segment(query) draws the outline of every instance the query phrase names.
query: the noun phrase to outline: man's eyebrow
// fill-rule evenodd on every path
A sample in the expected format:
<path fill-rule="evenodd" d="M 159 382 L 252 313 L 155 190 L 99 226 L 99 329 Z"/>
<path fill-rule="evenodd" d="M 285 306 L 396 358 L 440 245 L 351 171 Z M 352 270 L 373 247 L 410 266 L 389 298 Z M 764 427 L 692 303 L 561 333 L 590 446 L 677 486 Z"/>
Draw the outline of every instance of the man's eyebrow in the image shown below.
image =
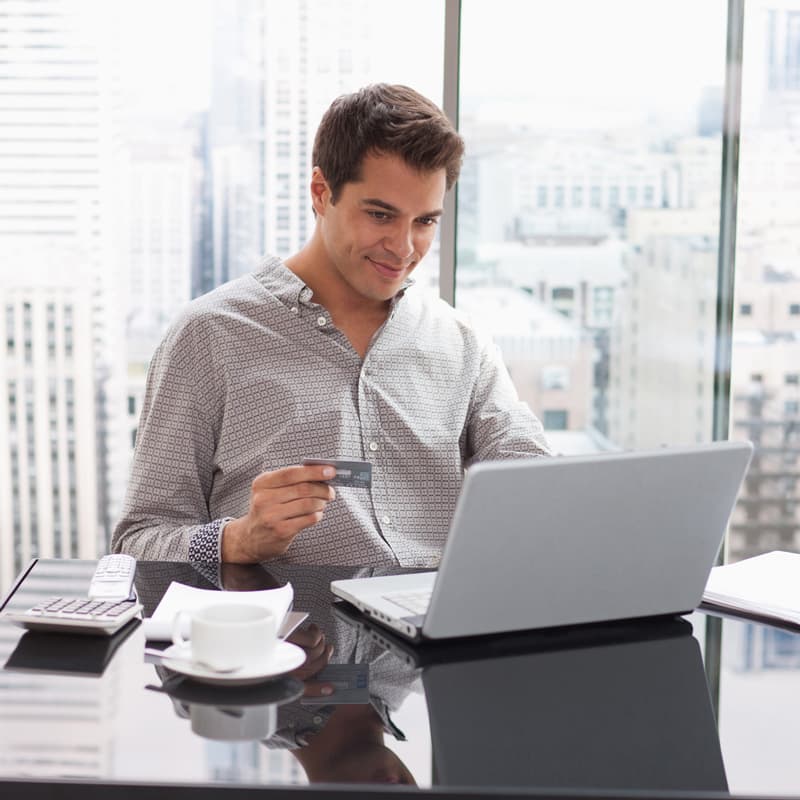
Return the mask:
<path fill-rule="evenodd" d="M 361 201 L 361 205 L 367 206 L 365 205 L 374 206 L 383 209 L 389 212 L 397 214 L 401 213 L 399 209 L 391 204 L 376 198 L 363 198 Z M 443 209 L 437 209 L 432 211 L 420 214 L 419 217 L 438 217 L 443 215 Z"/>

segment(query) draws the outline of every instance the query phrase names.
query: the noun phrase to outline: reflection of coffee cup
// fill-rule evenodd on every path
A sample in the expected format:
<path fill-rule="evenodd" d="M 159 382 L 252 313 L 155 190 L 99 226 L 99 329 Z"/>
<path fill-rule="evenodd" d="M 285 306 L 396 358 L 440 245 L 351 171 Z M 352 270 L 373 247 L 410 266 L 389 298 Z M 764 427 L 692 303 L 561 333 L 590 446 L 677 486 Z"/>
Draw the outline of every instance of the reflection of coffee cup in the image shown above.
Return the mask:
<path fill-rule="evenodd" d="M 230 671 L 242 668 L 257 668 L 268 661 L 276 646 L 278 626 L 275 614 L 268 609 L 253 605 L 228 603 L 208 606 L 195 611 L 179 611 L 173 621 L 173 641 L 177 646 L 191 647 L 191 660 L 196 664 L 220 671 Z M 191 639 L 187 640 L 181 635 L 185 616 L 190 618 Z"/>
<path fill-rule="evenodd" d="M 237 706 L 228 707 L 197 704 L 189 704 L 192 731 L 198 735 L 210 739 L 229 741 L 260 740 L 268 738 L 274 734 L 277 726 L 277 704 L 271 704 L 241 707 Z"/>

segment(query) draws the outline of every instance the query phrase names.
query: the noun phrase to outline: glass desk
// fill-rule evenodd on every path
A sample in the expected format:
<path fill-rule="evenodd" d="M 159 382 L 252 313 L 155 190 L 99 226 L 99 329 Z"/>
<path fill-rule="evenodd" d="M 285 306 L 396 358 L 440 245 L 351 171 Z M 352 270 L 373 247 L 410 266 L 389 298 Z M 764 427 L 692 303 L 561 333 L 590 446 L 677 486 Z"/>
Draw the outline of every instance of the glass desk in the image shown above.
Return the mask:
<path fill-rule="evenodd" d="M 372 571 L 330 567 L 214 567 L 140 561 L 135 586 L 149 615 L 172 580 L 205 588 L 222 585 L 229 591 L 269 588 L 292 582 L 295 610 L 307 611 L 334 651 L 292 674 L 263 685 L 247 687 L 201 687 L 147 659 L 143 627 L 135 622 L 111 639 L 32 633 L 0 620 L 0 791 L 4 797 L 51 797 L 57 781 L 59 797 L 164 797 L 214 797 L 315 792 L 328 797 L 365 796 L 388 796 L 415 786 L 441 796 L 627 796 L 631 797 L 800 796 L 800 635 L 772 627 L 697 613 L 688 618 L 515 635 L 413 650 L 330 601 L 329 581 Z M 8 602 L 25 608 L 50 595 L 84 596 L 95 562 L 39 560 Z M 721 627 L 721 648 L 704 661 L 707 623 Z M 335 687 L 334 702 L 318 693 L 322 685 Z"/>

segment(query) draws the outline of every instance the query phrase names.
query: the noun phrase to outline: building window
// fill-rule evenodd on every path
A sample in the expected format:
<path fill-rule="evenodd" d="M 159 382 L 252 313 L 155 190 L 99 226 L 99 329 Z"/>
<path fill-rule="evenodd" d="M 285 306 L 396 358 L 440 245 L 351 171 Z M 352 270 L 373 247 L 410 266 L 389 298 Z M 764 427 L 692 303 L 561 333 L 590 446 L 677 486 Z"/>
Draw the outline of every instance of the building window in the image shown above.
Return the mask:
<path fill-rule="evenodd" d="M 23 326 L 24 348 L 24 356 L 26 364 L 32 364 L 32 341 L 33 337 L 32 326 L 32 307 L 30 303 L 24 303 L 23 308 Z"/>
<path fill-rule="evenodd" d="M 740 316 L 751 316 L 753 308 L 752 309 L 752 304 L 748 303 L 741 303 L 740 306 Z"/>
<path fill-rule="evenodd" d="M 593 311 L 595 324 L 599 325 L 610 324 L 612 320 L 614 295 L 614 287 L 593 287 Z"/>
<path fill-rule="evenodd" d="M 788 385 L 796 385 L 800 384 L 800 373 L 786 373 L 785 376 L 785 383 Z"/>
<path fill-rule="evenodd" d="M 539 186 L 537 189 L 537 206 L 540 208 L 544 208 L 547 206 L 548 198 L 548 191 L 546 186 Z"/>
<path fill-rule="evenodd" d="M 568 410 L 544 410 L 543 415 L 543 425 L 546 430 L 566 430 L 568 421 Z"/>
<path fill-rule="evenodd" d="M 793 303 L 789 305 L 789 315 L 796 316 L 800 315 L 800 303 Z"/>
<path fill-rule="evenodd" d="M 569 388 L 569 371 L 567 367 L 562 365 L 550 365 L 542 368 L 541 373 L 541 388 L 544 390 L 565 390 Z"/>
<path fill-rule="evenodd" d="M 559 185 L 559 186 L 554 187 L 554 206 L 558 208 L 563 208 L 565 201 L 565 191 L 563 186 Z"/>
<path fill-rule="evenodd" d="M 136 399 L 134 395 L 129 395 L 127 399 L 128 407 L 128 415 L 135 415 L 136 411 Z"/>
<path fill-rule="evenodd" d="M 794 400 L 787 400 L 784 404 L 784 411 L 786 416 L 797 416 L 800 412 L 800 401 Z"/>
<path fill-rule="evenodd" d="M 6 306 L 6 345 L 8 355 L 13 355 L 15 350 L 14 312 L 14 307 L 11 303 Z"/>
<path fill-rule="evenodd" d="M 577 208 L 583 206 L 583 187 L 579 186 L 574 186 L 572 189 L 572 206 Z"/>

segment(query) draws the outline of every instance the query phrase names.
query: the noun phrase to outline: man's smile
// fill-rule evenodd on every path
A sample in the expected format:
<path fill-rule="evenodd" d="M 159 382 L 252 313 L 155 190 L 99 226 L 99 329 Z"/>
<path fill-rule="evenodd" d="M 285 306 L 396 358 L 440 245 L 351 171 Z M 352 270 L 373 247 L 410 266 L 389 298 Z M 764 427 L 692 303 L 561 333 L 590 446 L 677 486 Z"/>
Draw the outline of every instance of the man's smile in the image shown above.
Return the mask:
<path fill-rule="evenodd" d="M 405 271 L 406 267 L 400 266 L 392 266 L 383 262 L 378 261 L 366 256 L 366 260 L 370 263 L 381 276 L 391 279 L 396 279 Z"/>

